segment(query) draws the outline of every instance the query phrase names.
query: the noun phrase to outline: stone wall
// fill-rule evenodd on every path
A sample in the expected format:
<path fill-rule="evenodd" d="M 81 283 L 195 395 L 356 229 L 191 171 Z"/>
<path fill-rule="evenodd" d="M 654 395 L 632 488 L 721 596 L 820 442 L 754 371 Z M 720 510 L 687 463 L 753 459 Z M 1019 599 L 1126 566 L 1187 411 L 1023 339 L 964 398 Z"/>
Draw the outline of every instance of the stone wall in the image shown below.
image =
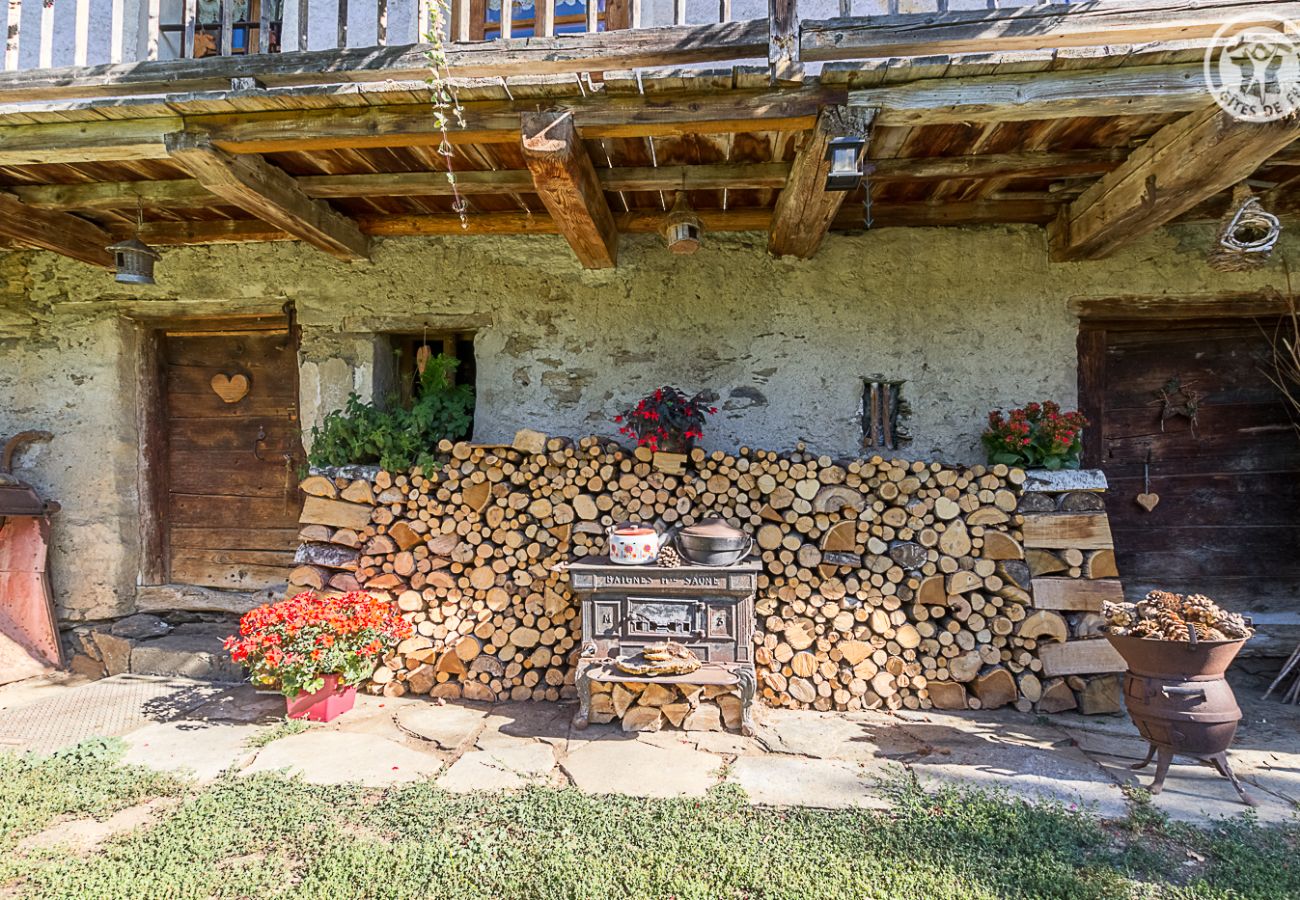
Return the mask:
<path fill-rule="evenodd" d="M 760 695 L 769 705 L 826 710 L 968 708 L 1118 710 L 1116 658 L 1098 632 L 1102 599 L 1121 595 L 1097 473 L 1069 473 L 1065 481 L 1001 467 L 958 467 L 874 458 L 833 459 L 804 452 L 694 452 L 684 471 L 642 449 L 634 453 L 596 437 L 577 442 L 526 433 L 515 446 L 445 445 L 447 464 L 435 473 L 391 473 L 362 468 L 318 473 L 305 482 L 304 539 L 290 589 L 367 590 L 390 599 L 414 624 L 417 633 L 382 662 L 369 689 L 391 695 L 554 700 L 572 696 L 581 617 L 564 572 L 565 562 L 606 552 L 605 528 L 629 517 L 665 527 L 720 516 L 754 535 L 763 564 L 757 599 L 755 651 Z"/>
<path fill-rule="evenodd" d="M 18 461 L 18 473 L 65 506 L 54 527 L 53 576 L 60 614 L 66 620 L 97 620 L 133 611 L 138 573 L 135 378 L 137 331 L 159 316 L 278 312 L 292 302 L 302 331 L 300 378 L 302 420 L 307 430 L 354 390 L 365 396 L 382 393 L 388 362 L 382 332 L 475 329 L 479 384 L 475 440 L 496 443 L 539 421 L 554 433 L 613 433 L 608 419 L 640 391 L 664 383 L 719 392 L 721 411 L 706 429 L 705 448 L 792 447 L 803 439 L 813 451 L 837 456 L 860 453 L 862 378 L 902 379 L 912 442 L 900 451 L 908 457 L 959 463 L 979 460 L 978 435 L 987 409 L 1047 398 L 1074 403 L 1076 323 L 1066 304 L 1071 297 L 1128 294 L 1197 294 L 1285 286 L 1280 266 L 1249 274 L 1220 275 L 1203 265 L 1206 229 L 1174 229 L 1145 238 L 1106 262 L 1050 265 L 1040 228 L 887 229 L 858 236 L 832 235 L 814 261 L 769 258 L 763 235 L 710 235 L 698 255 L 673 258 L 654 237 L 628 237 L 616 271 L 583 272 L 557 237 L 379 240 L 373 263 L 350 266 L 291 242 L 165 250 L 155 288 L 118 285 L 105 273 L 48 253 L 0 254 L 0 435 L 39 426 L 56 433 L 53 443 L 29 449 Z M 1284 238 L 1279 260 L 1297 244 Z"/>

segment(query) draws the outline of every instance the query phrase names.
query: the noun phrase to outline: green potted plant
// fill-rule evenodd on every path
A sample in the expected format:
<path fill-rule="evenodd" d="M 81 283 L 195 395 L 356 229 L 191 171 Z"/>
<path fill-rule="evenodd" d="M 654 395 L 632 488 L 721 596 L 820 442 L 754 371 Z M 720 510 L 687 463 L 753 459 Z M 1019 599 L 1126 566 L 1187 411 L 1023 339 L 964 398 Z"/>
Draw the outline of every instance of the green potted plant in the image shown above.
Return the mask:
<path fill-rule="evenodd" d="M 707 405 L 710 393 L 702 391 L 691 398 L 675 387 L 665 386 L 654 391 L 613 419 L 619 426 L 620 433 L 636 439 L 637 447 L 647 447 L 654 455 L 656 466 L 666 471 L 680 471 L 685 459 L 695 440 L 702 437 L 706 415 L 716 414 L 717 407 Z"/>
<path fill-rule="evenodd" d="M 326 598 L 307 590 L 281 602 L 258 607 L 242 616 L 238 635 L 226 638 L 225 647 L 235 662 L 248 666 L 253 683 L 277 686 L 286 699 L 288 717 L 328 722 L 353 707 L 357 685 L 371 675 L 381 655 L 412 633 L 411 624 L 393 611 L 388 604 L 360 591 Z"/>
<path fill-rule="evenodd" d="M 1042 403 L 1035 402 L 1006 414 L 999 410 L 990 411 L 987 428 L 981 437 L 990 463 L 1022 467 L 1055 470 L 1080 468 L 1082 430 L 1089 423 L 1079 411 L 1062 412 L 1058 404 L 1049 401 Z"/>

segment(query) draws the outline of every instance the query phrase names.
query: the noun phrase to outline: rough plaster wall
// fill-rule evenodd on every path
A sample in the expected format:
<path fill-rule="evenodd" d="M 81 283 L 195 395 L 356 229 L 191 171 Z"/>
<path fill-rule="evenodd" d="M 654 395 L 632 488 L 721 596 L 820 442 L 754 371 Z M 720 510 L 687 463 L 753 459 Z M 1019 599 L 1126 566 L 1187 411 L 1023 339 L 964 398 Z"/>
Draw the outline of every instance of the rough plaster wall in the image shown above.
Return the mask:
<path fill-rule="evenodd" d="M 50 564 L 60 615 L 65 618 L 100 618 L 130 613 L 138 564 L 138 531 L 132 327 L 107 310 L 72 313 L 45 306 L 27 324 L 21 297 L 0 297 L 0 440 L 27 429 L 46 429 L 55 435 L 53 442 L 29 445 L 15 460 L 15 474 L 63 506 L 54 519 Z M 14 323 L 37 326 L 25 335 L 14 335 Z"/>
<path fill-rule="evenodd" d="M 390 379 L 382 331 L 477 328 L 478 405 L 475 439 L 506 442 L 522 426 L 560 434 L 615 433 L 609 418 L 637 395 L 663 383 L 719 392 L 721 413 L 708 424 L 704 446 L 788 448 L 800 439 L 831 454 L 859 453 L 862 377 L 904 378 L 914 440 L 902 455 L 960 463 L 979 459 L 978 435 L 988 409 L 1045 398 L 1075 403 L 1075 320 L 1066 307 L 1069 297 L 1231 291 L 1286 284 L 1279 264 L 1248 275 L 1217 275 L 1202 263 L 1209 232 L 1199 228 L 1165 231 L 1102 263 L 1050 265 L 1041 229 L 1012 227 L 974 230 L 884 230 L 861 236 L 831 236 L 814 261 L 772 260 L 760 235 L 711 235 L 695 257 L 672 257 L 655 238 L 625 238 L 618 270 L 582 271 L 559 237 L 411 239 L 379 241 L 373 263 L 348 266 L 308 248 L 289 243 L 167 250 L 159 269 L 159 286 L 126 292 L 101 273 L 48 254 L 0 255 L 0 432 L 50 426 L 60 438 L 21 459 L 22 473 L 66 505 L 56 527 L 55 578 L 66 618 L 96 617 L 129 606 L 137 566 L 133 326 L 123 316 L 276 310 L 292 300 L 302 329 L 300 386 L 306 430 L 352 391 L 383 394 Z M 1300 243 L 1288 237 L 1280 255 L 1295 255 Z"/>

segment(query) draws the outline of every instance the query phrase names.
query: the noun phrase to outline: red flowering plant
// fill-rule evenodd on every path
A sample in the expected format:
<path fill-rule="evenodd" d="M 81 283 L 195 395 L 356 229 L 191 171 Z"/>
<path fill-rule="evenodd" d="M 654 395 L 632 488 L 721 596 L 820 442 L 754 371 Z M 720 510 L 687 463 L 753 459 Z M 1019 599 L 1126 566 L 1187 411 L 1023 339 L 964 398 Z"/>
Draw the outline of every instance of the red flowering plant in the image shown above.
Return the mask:
<path fill-rule="evenodd" d="M 325 599 L 307 590 L 281 602 L 265 605 L 246 613 L 240 620 L 239 635 L 228 637 L 224 645 L 234 661 L 248 666 L 252 681 L 263 684 L 278 683 L 280 691 L 289 697 L 322 689 L 325 674 L 337 674 L 342 685 L 356 685 L 370 676 L 380 655 L 413 632 L 411 624 L 393 611 L 389 604 L 360 591 Z"/>
<path fill-rule="evenodd" d="M 707 405 L 712 393 L 703 391 L 689 398 L 677 388 L 666 386 L 656 390 L 620 415 L 614 417 L 614 422 L 620 424 L 620 433 L 636 439 L 638 446 L 645 446 L 654 451 L 683 453 L 687 451 L 696 439 L 701 438 L 706 414 L 716 414 L 717 407 Z"/>
<path fill-rule="evenodd" d="M 1089 423 L 1079 411 L 1062 412 L 1058 404 L 1048 401 L 1043 403 L 1031 403 L 1004 416 L 1001 410 L 991 411 L 982 439 L 990 463 L 1054 470 L 1080 468 L 1082 430 Z"/>

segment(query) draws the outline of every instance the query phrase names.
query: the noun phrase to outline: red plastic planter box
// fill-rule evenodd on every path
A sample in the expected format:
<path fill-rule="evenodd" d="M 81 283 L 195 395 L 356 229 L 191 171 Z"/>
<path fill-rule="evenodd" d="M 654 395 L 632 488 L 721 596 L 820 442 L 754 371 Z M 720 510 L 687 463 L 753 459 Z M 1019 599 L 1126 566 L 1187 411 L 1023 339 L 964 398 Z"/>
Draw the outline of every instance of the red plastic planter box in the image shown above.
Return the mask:
<path fill-rule="evenodd" d="M 339 685 L 339 676 L 332 674 L 323 675 L 325 683 L 321 689 L 310 694 L 302 693 L 290 698 L 286 697 L 287 713 L 289 718 L 323 722 L 328 722 L 353 708 L 357 690 L 355 685 L 343 687 Z"/>

